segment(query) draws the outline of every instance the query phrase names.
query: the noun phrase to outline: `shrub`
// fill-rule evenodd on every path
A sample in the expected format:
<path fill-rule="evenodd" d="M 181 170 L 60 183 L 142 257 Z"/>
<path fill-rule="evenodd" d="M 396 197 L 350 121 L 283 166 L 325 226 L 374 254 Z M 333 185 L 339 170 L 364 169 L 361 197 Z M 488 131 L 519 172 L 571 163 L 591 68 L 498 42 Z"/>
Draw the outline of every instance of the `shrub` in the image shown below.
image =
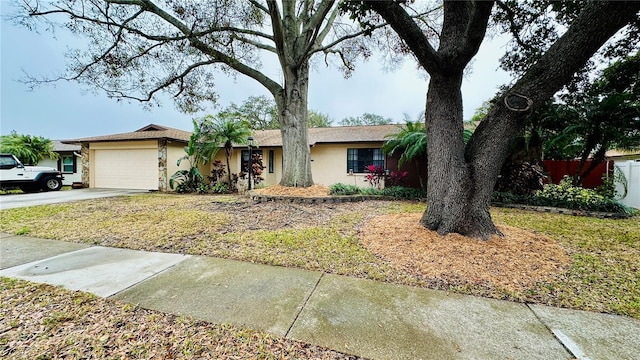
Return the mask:
<path fill-rule="evenodd" d="M 223 179 L 226 174 L 225 165 L 219 160 L 215 160 L 211 165 L 211 176 L 209 177 L 210 181 L 214 184 L 219 182 Z"/>
<path fill-rule="evenodd" d="M 558 203 L 559 205 L 574 204 L 579 208 L 584 209 L 590 208 L 599 203 L 605 200 L 605 197 L 599 194 L 594 190 L 571 185 L 573 184 L 569 177 L 564 177 L 558 185 L 552 184 L 545 185 L 543 189 L 536 192 L 534 197 L 541 199 L 545 199 L 552 203 Z"/>
<path fill-rule="evenodd" d="M 386 176 L 386 170 L 381 166 L 372 165 L 368 165 L 365 169 L 367 173 L 365 180 L 373 187 L 377 189 L 381 189 L 381 188 Z"/>
<path fill-rule="evenodd" d="M 201 194 L 205 194 L 210 192 L 211 188 L 210 188 L 209 184 L 203 182 L 199 184 L 196 190 L 197 190 L 197 193 Z"/>
<path fill-rule="evenodd" d="M 382 195 L 391 197 L 399 199 L 412 200 L 417 200 L 426 198 L 426 190 L 416 188 L 412 188 L 397 186 L 385 187 L 382 191 L 381 190 Z"/>
<path fill-rule="evenodd" d="M 362 195 L 381 195 L 382 190 L 372 187 L 366 187 L 364 188 L 360 188 L 359 191 L 360 189 L 359 193 Z"/>
<path fill-rule="evenodd" d="M 340 183 L 332 184 L 329 188 L 329 194 L 332 195 L 354 195 L 360 193 L 360 189 L 355 185 L 344 184 Z"/>
<path fill-rule="evenodd" d="M 213 193 L 220 194 L 230 193 L 230 188 L 228 184 L 227 183 L 217 182 L 211 186 L 211 190 Z"/>
<path fill-rule="evenodd" d="M 399 171 L 393 171 L 386 177 L 385 182 L 385 186 L 392 187 L 400 187 L 405 183 L 406 179 L 408 176 L 408 172 L 406 171 L 401 172 Z"/>
<path fill-rule="evenodd" d="M 558 185 L 552 184 L 546 184 L 543 189 L 538 191 L 533 195 L 518 195 L 510 193 L 498 192 L 493 193 L 492 200 L 498 202 L 510 204 L 510 203 L 541 206 L 548 206 L 565 208 L 579 210 L 632 214 L 635 214 L 634 210 L 626 206 L 615 199 L 606 197 L 600 194 L 596 190 L 573 186 L 569 177 L 565 177 Z"/>

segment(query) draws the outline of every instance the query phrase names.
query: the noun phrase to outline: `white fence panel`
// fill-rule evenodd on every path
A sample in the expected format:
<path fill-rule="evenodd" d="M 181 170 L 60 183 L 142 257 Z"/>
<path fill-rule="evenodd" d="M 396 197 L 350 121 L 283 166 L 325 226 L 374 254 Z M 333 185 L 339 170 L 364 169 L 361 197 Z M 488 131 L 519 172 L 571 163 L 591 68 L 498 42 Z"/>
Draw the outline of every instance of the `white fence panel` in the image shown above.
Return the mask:
<path fill-rule="evenodd" d="M 622 203 L 635 208 L 640 209 L 640 160 L 628 160 L 624 161 L 619 161 L 615 162 L 615 166 L 624 174 L 627 181 L 627 194 L 621 201 Z M 624 190 L 621 184 L 617 184 L 616 189 L 619 195 L 622 195 Z"/>

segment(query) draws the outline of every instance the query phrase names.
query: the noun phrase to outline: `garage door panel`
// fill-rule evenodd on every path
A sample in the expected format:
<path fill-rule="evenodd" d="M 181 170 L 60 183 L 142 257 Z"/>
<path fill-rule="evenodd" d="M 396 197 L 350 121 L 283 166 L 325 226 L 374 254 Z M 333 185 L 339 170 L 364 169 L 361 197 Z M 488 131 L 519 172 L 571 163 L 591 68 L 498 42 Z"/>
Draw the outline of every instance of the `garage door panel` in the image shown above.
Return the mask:
<path fill-rule="evenodd" d="M 94 172 L 95 187 L 106 188 L 141 189 L 158 190 L 158 159 L 157 150 L 153 149 L 133 149 L 127 150 L 119 149 L 117 150 L 96 150 Z"/>

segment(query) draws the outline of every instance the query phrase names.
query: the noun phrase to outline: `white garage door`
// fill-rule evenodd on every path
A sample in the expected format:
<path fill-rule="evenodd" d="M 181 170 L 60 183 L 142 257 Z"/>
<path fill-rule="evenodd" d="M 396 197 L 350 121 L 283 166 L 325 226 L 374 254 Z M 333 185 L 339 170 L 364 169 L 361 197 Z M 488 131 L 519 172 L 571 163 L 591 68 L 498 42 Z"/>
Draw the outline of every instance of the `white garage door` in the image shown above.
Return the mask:
<path fill-rule="evenodd" d="M 128 150 L 95 150 L 95 158 L 94 175 L 95 187 L 102 188 L 141 189 L 158 190 L 158 154 L 156 149 L 130 149 Z"/>

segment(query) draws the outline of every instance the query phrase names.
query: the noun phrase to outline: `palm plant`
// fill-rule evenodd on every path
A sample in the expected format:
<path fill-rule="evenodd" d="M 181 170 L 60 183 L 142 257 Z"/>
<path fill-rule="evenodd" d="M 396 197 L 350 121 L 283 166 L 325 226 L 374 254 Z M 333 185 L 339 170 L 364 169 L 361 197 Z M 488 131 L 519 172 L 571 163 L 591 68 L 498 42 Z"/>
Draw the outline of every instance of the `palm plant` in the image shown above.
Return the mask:
<path fill-rule="evenodd" d="M 224 148 L 225 152 L 228 180 L 230 186 L 232 184 L 230 166 L 230 158 L 233 152 L 233 148 L 234 144 L 246 144 L 251 132 L 249 125 L 245 122 L 231 118 L 222 113 L 219 113 L 217 119 L 210 115 L 205 116 L 200 123 L 200 152 L 203 159 L 210 161 L 220 148 Z"/>
<path fill-rule="evenodd" d="M 399 168 L 405 163 L 420 159 L 427 159 L 427 139 L 424 112 L 420 112 L 415 121 L 411 121 L 409 114 L 404 114 L 404 118 L 405 124 L 399 125 L 400 131 L 386 136 L 386 140 L 381 149 L 386 155 L 393 155 L 397 153 L 401 153 L 398 163 Z M 463 139 L 466 144 L 469 141 L 474 130 L 470 128 L 465 128 L 463 132 Z M 422 188 L 424 188 L 424 185 L 419 165 L 416 163 L 419 181 Z"/>
<path fill-rule="evenodd" d="M 43 137 L 18 134 L 13 130 L 9 135 L 0 136 L 0 152 L 5 153 L 10 153 L 14 155 L 23 163 L 29 165 L 35 165 L 46 157 L 53 159 L 58 159 L 58 154 L 54 151 L 52 141 Z"/>
<path fill-rule="evenodd" d="M 398 167 L 401 167 L 404 163 L 413 161 L 421 158 L 426 159 L 427 151 L 427 143 L 426 130 L 424 120 L 424 114 L 423 112 L 418 115 L 416 121 L 412 121 L 408 115 L 404 114 L 405 125 L 399 125 L 400 131 L 394 134 L 386 135 L 386 140 L 381 149 L 386 155 L 393 155 L 397 153 L 401 153 L 398 163 Z M 424 184 L 419 165 L 416 163 L 417 172 L 421 187 L 424 188 Z"/>

